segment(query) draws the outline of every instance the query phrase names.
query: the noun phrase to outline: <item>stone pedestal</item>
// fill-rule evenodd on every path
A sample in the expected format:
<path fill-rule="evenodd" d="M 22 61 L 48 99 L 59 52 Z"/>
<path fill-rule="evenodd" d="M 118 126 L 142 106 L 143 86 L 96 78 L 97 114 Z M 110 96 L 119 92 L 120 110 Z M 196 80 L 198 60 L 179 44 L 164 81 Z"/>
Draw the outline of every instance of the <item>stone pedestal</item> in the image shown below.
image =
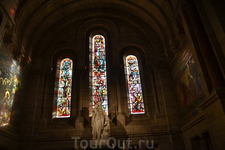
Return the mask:
<path fill-rule="evenodd" d="M 78 129 L 83 130 L 84 128 L 84 121 L 83 117 L 79 116 L 77 116 L 75 120 L 75 128 Z"/>
<path fill-rule="evenodd" d="M 124 115 L 117 115 L 117 126 L 124 126 L 122 127 L 126 126 L 126 122 L 125 117 Z"/>

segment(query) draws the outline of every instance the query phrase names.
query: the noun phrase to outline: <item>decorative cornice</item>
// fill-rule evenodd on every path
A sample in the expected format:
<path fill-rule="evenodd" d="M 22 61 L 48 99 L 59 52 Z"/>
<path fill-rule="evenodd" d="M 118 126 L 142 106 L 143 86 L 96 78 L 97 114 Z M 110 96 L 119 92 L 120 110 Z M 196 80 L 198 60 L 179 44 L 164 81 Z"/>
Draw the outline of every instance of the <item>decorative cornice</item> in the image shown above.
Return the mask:
<path fill-rule="evenodd" d="M 179 40 L 182 40 L 185 35 L 185 31 L 183 27 L 181 16 L 178 14 L 174 19 L 177 30 L 177 33 L 179 37 Z"/>
<path fill-rule="evenodd" d="M 217 100 L 221 98 L 225 98 L 225 89 L 215 89 L 211 94 L 209 98 L 204 101 L 199 107 L 203 110 L 209 106 L 211 104 Z"/>
<path fill-rule="evenodd" d="M 169 133 L 172 134 L 181 134 L 182 132 L 182 131 L 178 129 L 176 130 L 169 130 Z"/>
<path fill-rule="evenodd" d="M 201 116 L 194 120 L 188 124 L 182 127 L 181 130 L 183 132 L 184 132 L 189 129 L 196 125 L 197 124 L 203 121 L 204 119 L 205 121 L 205 119 L 204 115 L 201 115 Z"/>

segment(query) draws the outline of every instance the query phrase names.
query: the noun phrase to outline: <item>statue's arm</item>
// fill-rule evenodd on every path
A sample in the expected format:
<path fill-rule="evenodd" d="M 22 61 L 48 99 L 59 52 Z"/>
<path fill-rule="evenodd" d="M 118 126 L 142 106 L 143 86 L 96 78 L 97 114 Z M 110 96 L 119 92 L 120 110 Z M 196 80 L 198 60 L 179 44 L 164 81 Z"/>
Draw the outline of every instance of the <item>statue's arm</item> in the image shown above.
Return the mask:
<path fill-rule="evenodd" d="M 91 125 L 93 128 L 94 124 L 94 123 L 96 119 L 95 120 L 96 115 L 97 114 L 93 113 L 91 121 Z"/>

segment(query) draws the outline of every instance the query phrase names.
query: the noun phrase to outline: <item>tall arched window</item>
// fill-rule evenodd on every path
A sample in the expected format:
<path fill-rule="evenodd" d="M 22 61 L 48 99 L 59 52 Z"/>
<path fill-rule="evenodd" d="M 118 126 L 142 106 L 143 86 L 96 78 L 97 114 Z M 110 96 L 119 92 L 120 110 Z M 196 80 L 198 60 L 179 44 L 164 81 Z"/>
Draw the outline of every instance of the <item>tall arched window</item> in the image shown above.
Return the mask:
<path fill-rule="evenodd" d="M 71 100 L 72 82 L 73 63 L 73 61 L 69 58 L 65 58 L 61 60 L 58 60 L 57 65 L 56 77 L 55 86 L 55 92 L 53 108 L 52 117 L 55 118 L 68 118 L 70 117 L 71 107 Z"/>
<path fill-rule="evenodd" d="M 126 76 L 127 86 L 128 109 L 129 108 L 131 114 L 144 114 L 145 112 L 143 97 L 141 82 L 141 77 L 140 77 L 138 61 L 137 57 L 134 55 L 129 55 L 125 57 L 124 63 L 124 67 Z"/>
<path fill-rule="evenodd" d="M 102 102 L 102 107 L 106 114 L 108 114 L 108 105 L 107 86 L 107 81 L 106 62 L 106 55 L 105 44 L 105 40 L 104 36 L 100 35 L 96 35 L 90 39 L 90 52 L 89 59 L 90 65 L 89 63 L 90 69 L 90 80 L 91 100 L 89 106 L 89 116 L 92 116 L 92 110 L 95 104 L 100 101 Z"/>

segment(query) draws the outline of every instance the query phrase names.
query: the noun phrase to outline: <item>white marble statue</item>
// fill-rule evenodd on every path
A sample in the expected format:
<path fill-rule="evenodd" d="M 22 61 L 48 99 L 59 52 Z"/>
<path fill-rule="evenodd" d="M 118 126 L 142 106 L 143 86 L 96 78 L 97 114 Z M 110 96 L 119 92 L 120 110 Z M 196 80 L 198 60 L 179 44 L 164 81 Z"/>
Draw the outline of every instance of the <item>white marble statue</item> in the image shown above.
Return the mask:
<path fill-rule="evenodd" d="M 92 139 L 97 141 L 99 142 L 100 140 L 104 140 L 108 139 L 110 131 L 109 120 L 108 116 L 107 116 L 102 108 L 102 102 L 98 102 L 94 107 L 93 112 L 91 123 L 92 127 L 92 134 L 93 138 Z"/>
<path fill-rule="evenodd" d="M 105 116 L 104 111 L 102 108 L 102 104 L 103 103 L 99 102 L 94 106 L 92 118 L 92 132 L 93 140 L 97 140 L 99 141 L 101 137 L 102 131 L 104 127 Z"/>
<path fill-rule="evenodd" d="M 105 115 L 105 121 L 103 131 L 101 135 L 101 140 L 107 140 L 109 138 L 110 134 L 110 124 L 109 119 L 107 115 Z"/>

